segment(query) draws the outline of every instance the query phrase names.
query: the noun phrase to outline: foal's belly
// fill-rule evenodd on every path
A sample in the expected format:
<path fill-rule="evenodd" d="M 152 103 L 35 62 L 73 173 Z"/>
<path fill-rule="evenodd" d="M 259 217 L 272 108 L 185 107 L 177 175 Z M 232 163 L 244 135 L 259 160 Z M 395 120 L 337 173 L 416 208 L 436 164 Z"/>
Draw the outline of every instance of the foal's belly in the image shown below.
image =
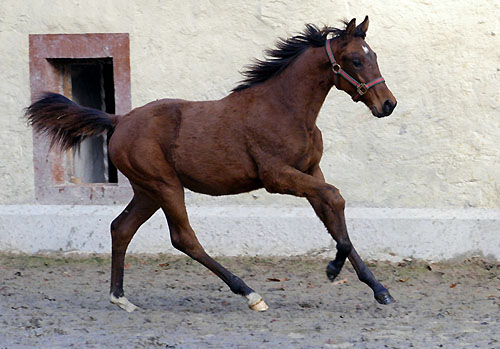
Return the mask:
<path fill-rule="evenodd" d="M 247 178 L 236 178 L 224 177 L 223 173 L 216 176 L 207 176 L 203 178 L 195 178 L 187 174 L 179 174 L 179 177 L 183 186 L 195 192 L 216 196 L 237 194 L 247 192 L 261 188 L 262 188 L 262 184 L 260 180 L 256 178 L 255 179 Z"/>
<path fill-rule="evenodd" d="M 189 144 L 189 146 L 179 144 L 176 148 L 172 159 L 175 170 L 183 186 L 193 191 L 210 195 L 226 195 L 242 193 L 261 188 L 262 184 L 258 176 L 258 171 L 255 164 L 239 144 L 231 147 L 223 147 L 219 145 L 197 144 Z"/>
<path fill-rule="evenodd" d="M 209 124 L 201 122 L 207 120 L 200 120 L 196 123 L 186 119 L 172 148 L 170 160 L 182 184 L 187 188 L 196 192 L 212 195 L 228 195 L 246 192 L 263 187 L 258 177 L 258 171 L 254 162 L 248 153 L 242 138 L 237 136 L 235 130 L 231 130 L 230 126 L 222 127 L 216 127 L 215 122 Z"/>

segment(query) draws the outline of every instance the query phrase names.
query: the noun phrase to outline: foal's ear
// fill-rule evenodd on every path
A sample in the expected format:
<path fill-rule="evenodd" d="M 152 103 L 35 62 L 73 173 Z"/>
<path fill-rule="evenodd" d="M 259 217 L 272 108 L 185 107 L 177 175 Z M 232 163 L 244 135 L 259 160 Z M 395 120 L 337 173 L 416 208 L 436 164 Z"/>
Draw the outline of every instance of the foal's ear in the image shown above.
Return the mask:
<path fill-rule="evenodd" d="M 366 16 L 363 22 L 358 26 L 361 31 L 366 34 L 367 31 L 369 26 L 369 18 L 370 17 Z"/>
<path fill-rule="evenodd" d="M 347 37 L 351 37 L 354 36 L 355 31 L 356 27 L 356 20 L 354 17 L 348 24 L 345 30 L 346 31 L 346 35 Z"/>

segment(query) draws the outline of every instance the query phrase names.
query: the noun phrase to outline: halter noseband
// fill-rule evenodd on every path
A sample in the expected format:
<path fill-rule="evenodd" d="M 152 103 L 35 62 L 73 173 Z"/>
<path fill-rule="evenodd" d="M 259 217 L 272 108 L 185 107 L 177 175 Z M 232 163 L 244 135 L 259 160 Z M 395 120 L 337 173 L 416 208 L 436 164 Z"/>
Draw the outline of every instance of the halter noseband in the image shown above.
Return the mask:
<path fill-rule="evenodd" d="M 340 75 L 343 77 L 356 88 L 357 94 L 351 98 L 355 101 L 358 101 L 360 97 L 367 93 L 370 88 L 381 83 L 385 82 L 384 78 L 382 77 L 377 78 L 368 83 L 360 83 L 341 68 L 341 67 L 336 61 L 333 54 L 330 43 L 332 39 L 327 39 L 325 46 L 326 52 L 331 63 L 334 76 Z"/>

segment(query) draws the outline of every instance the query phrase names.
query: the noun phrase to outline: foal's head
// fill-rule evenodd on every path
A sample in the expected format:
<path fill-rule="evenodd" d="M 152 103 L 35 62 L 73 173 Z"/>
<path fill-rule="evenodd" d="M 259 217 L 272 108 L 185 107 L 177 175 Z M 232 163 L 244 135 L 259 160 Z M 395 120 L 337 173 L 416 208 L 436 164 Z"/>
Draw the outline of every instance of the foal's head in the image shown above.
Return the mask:
<path fill-rule="evenodd" d="M 359 26 L 356 26 L 356 20 L 354 18 L 347 24 L 344 32 L 334 40 L 327 40 L 326 47 L 334 73 L 334 84 L 337 88 L 346 92 L 356 101 L 361 101 L 371 110 L 373 115 L 377 117 L 384 117 L 390 115 L 396 106 L 397 102 L 393 95 L 386 85 L 384 80 L 381 75 L 377 62 L 377 57 L 375 53 L 366 42 L 365 38 L 369 23 L 368 15 Z"/>

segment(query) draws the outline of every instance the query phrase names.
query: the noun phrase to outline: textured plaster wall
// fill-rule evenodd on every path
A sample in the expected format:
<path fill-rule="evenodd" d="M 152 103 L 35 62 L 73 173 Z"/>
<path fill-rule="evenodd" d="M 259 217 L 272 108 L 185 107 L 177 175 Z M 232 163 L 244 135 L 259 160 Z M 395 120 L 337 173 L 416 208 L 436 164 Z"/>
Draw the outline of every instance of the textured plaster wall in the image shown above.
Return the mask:
<path fill-rule="evenodd" d="M 454 208 L 471 207 L 500 209 L 500 4 L 499 0 L 457 1 L 395 0 L 373 1 L 179 1 L 68 1 L 2 0 L 0 8 L 0 204 L 34 203 L 31 132 L 20 119 L 22 108 L 29 104 L 28 34 L 106 32 L 130 33 L 131 47 L 132 103 L 134 108 L 157 98 L 174 97 L 201 100 L 222 98 L 241 78 L 238 72 L 254 57 L 262 58 L 262 50 L 273 45 L 277 37 L 290 35 L 302 29 L 304 23 L 339 25 L 338 19 L 370 15 L 371 21 L 367 41 L 378 54 L 380 68 L 399 103 L 393 115 L 383 120 L 374 119 L 364 105 L 352 103 L 348 96 L 334 90 L 329 95 L 318 120 L 325 141 L 325 151 L 322 166 L 328 181 L 340 188 L 349 206 Z M 259 191 L 253 194 L 213 199 L 188 193 L 188 202 L 208 204 L 269 203 L 298 205 L 304 202 L 291 198 L 272 196 Z"/>

